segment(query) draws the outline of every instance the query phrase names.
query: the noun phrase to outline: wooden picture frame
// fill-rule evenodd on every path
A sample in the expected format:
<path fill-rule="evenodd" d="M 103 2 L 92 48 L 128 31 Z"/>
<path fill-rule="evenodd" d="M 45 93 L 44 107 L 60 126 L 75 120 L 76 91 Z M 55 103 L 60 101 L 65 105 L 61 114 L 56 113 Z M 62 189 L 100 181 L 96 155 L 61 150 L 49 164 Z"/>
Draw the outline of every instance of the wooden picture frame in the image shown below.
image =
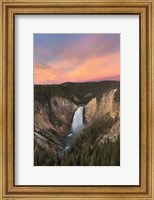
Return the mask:
<path fill-rule="evenodd" d="M 0 65 L 0 114 L 1 118 L 0 123 L 0 199 L 39 199 L 110 199 L 123 199 L 150 200 L 154 199 L 154 115 L 154 108 L 153 104 L 154 96 L 154 57 L 153 53 L 154 49 L 154 41 L 152 37 L 154 34 L 154 22 L 152 18 L 154 19 L 154 2 L 151 0 L 127 0 L 123 1 L 111 0 L 83 0 L 85 1 L 79 0 L 59 0 L 55 1 L 45 0 L 1 0 L 0 5 L 1 26 L 0 31 L 0 50 L 1 54 Z M 14 88 L 14 56 L 15 52 L 14 45 L 14 24 L 15 18 L 14 16 L 20 14 L 100 14 L 137 14 L 140 18 L 140 182 L 139 186 L 89 186 L 15 186 L 14 179 L 14 147 L 15 143 L 14 136 L 14 123 L 15 119 L 14 106 L 15 91 Z"/>

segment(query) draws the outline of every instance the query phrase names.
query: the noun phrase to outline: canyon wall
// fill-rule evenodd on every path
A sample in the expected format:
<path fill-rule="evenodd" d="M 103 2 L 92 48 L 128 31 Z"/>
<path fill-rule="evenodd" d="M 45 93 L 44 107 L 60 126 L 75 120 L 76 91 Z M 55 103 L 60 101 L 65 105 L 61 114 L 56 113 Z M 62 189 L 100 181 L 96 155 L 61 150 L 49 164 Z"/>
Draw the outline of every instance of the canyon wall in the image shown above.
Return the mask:
<path fill-rule="evenodd" d="M 77 109 L 77 105 L 76 105 L 68 100 L 61 97 L 59 97 L 55 96 L 50 99 L 50 104 L 46 103 L 42 104 L 40 102 L 36 101 L 35 100 L 34 107 L 34 123 L 35 129 L 36 131 L 43 130 L 47 130 L 51 129 L 55 131 L 58 134 L 65 134 L 69 130 L 72 120 L 73 115 L 76 109 Z"/>
<path fill-rule="evenodd" d="M 87 105 L 85 105 L 85 121 L 87 124 L 91 124 L 92 123 L 99 118 L 104 116 L 105 114 L 109 113 L 110 117 L 115 118 L 116 116 L 119 120 L 120 116 L 120 102 L 116 102 L 115 99 L 115 95 L 116 89 L 115 89 L 103 94 L 101 98 L 93 98 L 89 101 Z"/>
<path fill-rule="evenodd" d="M 63 147 L 62 138 L 67 135 L 71 127 L 73 117 L 75 110 L 81 105 L 77 105 L 69 99 L 63 97 L 57 96 L 53 96 L 46 100 L 47 101 L 40 102 L 38 99 L 34 101 L 34 138 L 35 144 L 34 149 L 35 151 L 35 155 L 39 155 L 42 150 L 47 152 L 58 153 Z M 84 106 L 84 122 L 86 127 L 91 125 L 96 121 L 102 118 L 107 114 L 110 118 L 115 119 L 115 124 L 108 130 L 108 134 L 104 135 L 104 131 L 102 130 L 99 136 L 96 141 L 96 142 L 100 144 L 105 143 L 108 139 L 114 142 L 120 133 L 120 100 L 116 101 L 115 96 L 118 89 L 111 89 L 106 92 L 98 94 L 100 96 L 92 97 Z"/>

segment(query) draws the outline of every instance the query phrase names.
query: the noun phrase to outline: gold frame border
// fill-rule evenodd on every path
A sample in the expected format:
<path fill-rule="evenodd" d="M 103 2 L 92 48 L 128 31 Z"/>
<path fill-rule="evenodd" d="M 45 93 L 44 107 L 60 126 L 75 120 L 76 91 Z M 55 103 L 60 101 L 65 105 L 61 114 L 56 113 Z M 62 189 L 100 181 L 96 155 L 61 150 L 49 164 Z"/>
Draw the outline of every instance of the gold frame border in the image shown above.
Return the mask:
<path fill-rule="evenodd" d="M 93 199 L 115 199 L 150 200 L 154 199 L 154 132 L 154 107 L 151 102 L 154 100 L 154 58 L 153 54 L 154 46 L 154 41 L 152 37 L 154 25 L 152 18 L 154 19 L 154 4 L 153 0 L 119 0 L 70 0 L 20 0 L 1 0 L 0 5 L 0 55 L 0 115 L 0 199 L 9 199 L 13 200 L 18 199 L 34 199 L 38 200 L 45 199 Z M 138 14 L 140 17 L 140 185 L 138 186 L 57 186 L 15 186 L 14 183 L 14 115 L 14 33 L 14 16 L 18 14 L 67 14 Z"/>

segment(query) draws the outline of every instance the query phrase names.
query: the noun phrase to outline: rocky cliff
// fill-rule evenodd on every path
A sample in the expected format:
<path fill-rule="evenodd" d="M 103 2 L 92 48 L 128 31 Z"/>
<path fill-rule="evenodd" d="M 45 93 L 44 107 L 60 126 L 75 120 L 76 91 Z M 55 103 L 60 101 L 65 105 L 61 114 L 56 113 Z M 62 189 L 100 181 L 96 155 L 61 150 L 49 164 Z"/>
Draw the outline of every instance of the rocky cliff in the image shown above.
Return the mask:
<path fill-rule="evenodd" d="M 113 118 L 117 117 L 120 118 L 120 102 L 116 102 L 115 99 L 115 92 L 118 90 L 116 89 L 112 90 L 110 90 L 110 91 L 103 94 L 101 98 L 97 99 L 97 97 L 91 99 L 85 106 L 85 120 L 87 124 L 90 124 L 98 119 L 108 113 L 111 115 L 109 116 Z"/>
<path fill-rule="evenodd" d="M 101 82 L 99 83 L 66 83 L 61 85 L 41 86 L 35 86 L 34 101 L 34 125 L 35 157 L 35 161 L 41 159 L 40 156 L 42 152 L 46 152 L 51 153 L 55 155 L 63 148 L 63 137 L 69 132 L 75 110 L 81 105 L 85 106 L 84 107 L 84 118 L 85 126 L 89 127 L 95 123 L 100 124 L 99 120 L 104 118 L 107 114 L 109 120 L 111 119 L 112 123 L 106 131 L 104 136 L 104 131 L 102 127 L 100 132 L 95 140 L 99 144 L 103 144 L 108 140 L 115 141 L 120 133 L 120 87 L 119 82 Z M 36 165 L 41 162 L 37 161 Z M 53 160 L 48 158 L 47 160 Z"/>
<path fill-rule="evenodd" d="M 67 133 L 70 127 L 72 119 L 74 112 L 77 108 L 77 105 L 64 98 L 55 96 L 50 99 L 50 104 L 46 103 L 42 104 L 40 102 L 36 101 L 34 103 L 34 121 L 35 131 L 48 130 L 52 129 L 53 130 L 58 134 L 62 134 L 62 135 Z"/>
<path fill-rule="evenodd" d="M 58 131 L 58 127 L 57 130 L 57 131 L 61 133 L 65 133 L 68 132 L 68 128 L 69 129 L 72 122 L 72 118 L 74 113 L 77 108 L 77 104 L 76 106 L 73 102 L 71 102 L 67 99 L 60 97 L 55 96 L 51 98 L 50 103 L 50 107 L 52 111 L 51 111 L 55 117 L 61 121 L 62 123 Z"/>

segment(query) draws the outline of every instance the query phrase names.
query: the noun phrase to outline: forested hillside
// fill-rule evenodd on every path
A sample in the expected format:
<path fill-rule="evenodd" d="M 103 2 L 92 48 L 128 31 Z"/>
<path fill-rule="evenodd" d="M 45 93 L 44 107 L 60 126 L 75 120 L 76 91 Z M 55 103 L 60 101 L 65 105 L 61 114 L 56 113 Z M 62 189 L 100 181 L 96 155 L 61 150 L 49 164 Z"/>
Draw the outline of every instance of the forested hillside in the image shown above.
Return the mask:
<path fill-rule="evenodd" d="M 120 166 L 120 81 L 102 81 L 100 82 L 72 83 L 70 82 L 57 85 L 35 85 L 34 88 L 34 165 L 37 166 L 107 166 Z M 83 108 L 83 130 L 76 134 L 72 132 L 72 125 L 74 114 L 81 105 Z"/>

